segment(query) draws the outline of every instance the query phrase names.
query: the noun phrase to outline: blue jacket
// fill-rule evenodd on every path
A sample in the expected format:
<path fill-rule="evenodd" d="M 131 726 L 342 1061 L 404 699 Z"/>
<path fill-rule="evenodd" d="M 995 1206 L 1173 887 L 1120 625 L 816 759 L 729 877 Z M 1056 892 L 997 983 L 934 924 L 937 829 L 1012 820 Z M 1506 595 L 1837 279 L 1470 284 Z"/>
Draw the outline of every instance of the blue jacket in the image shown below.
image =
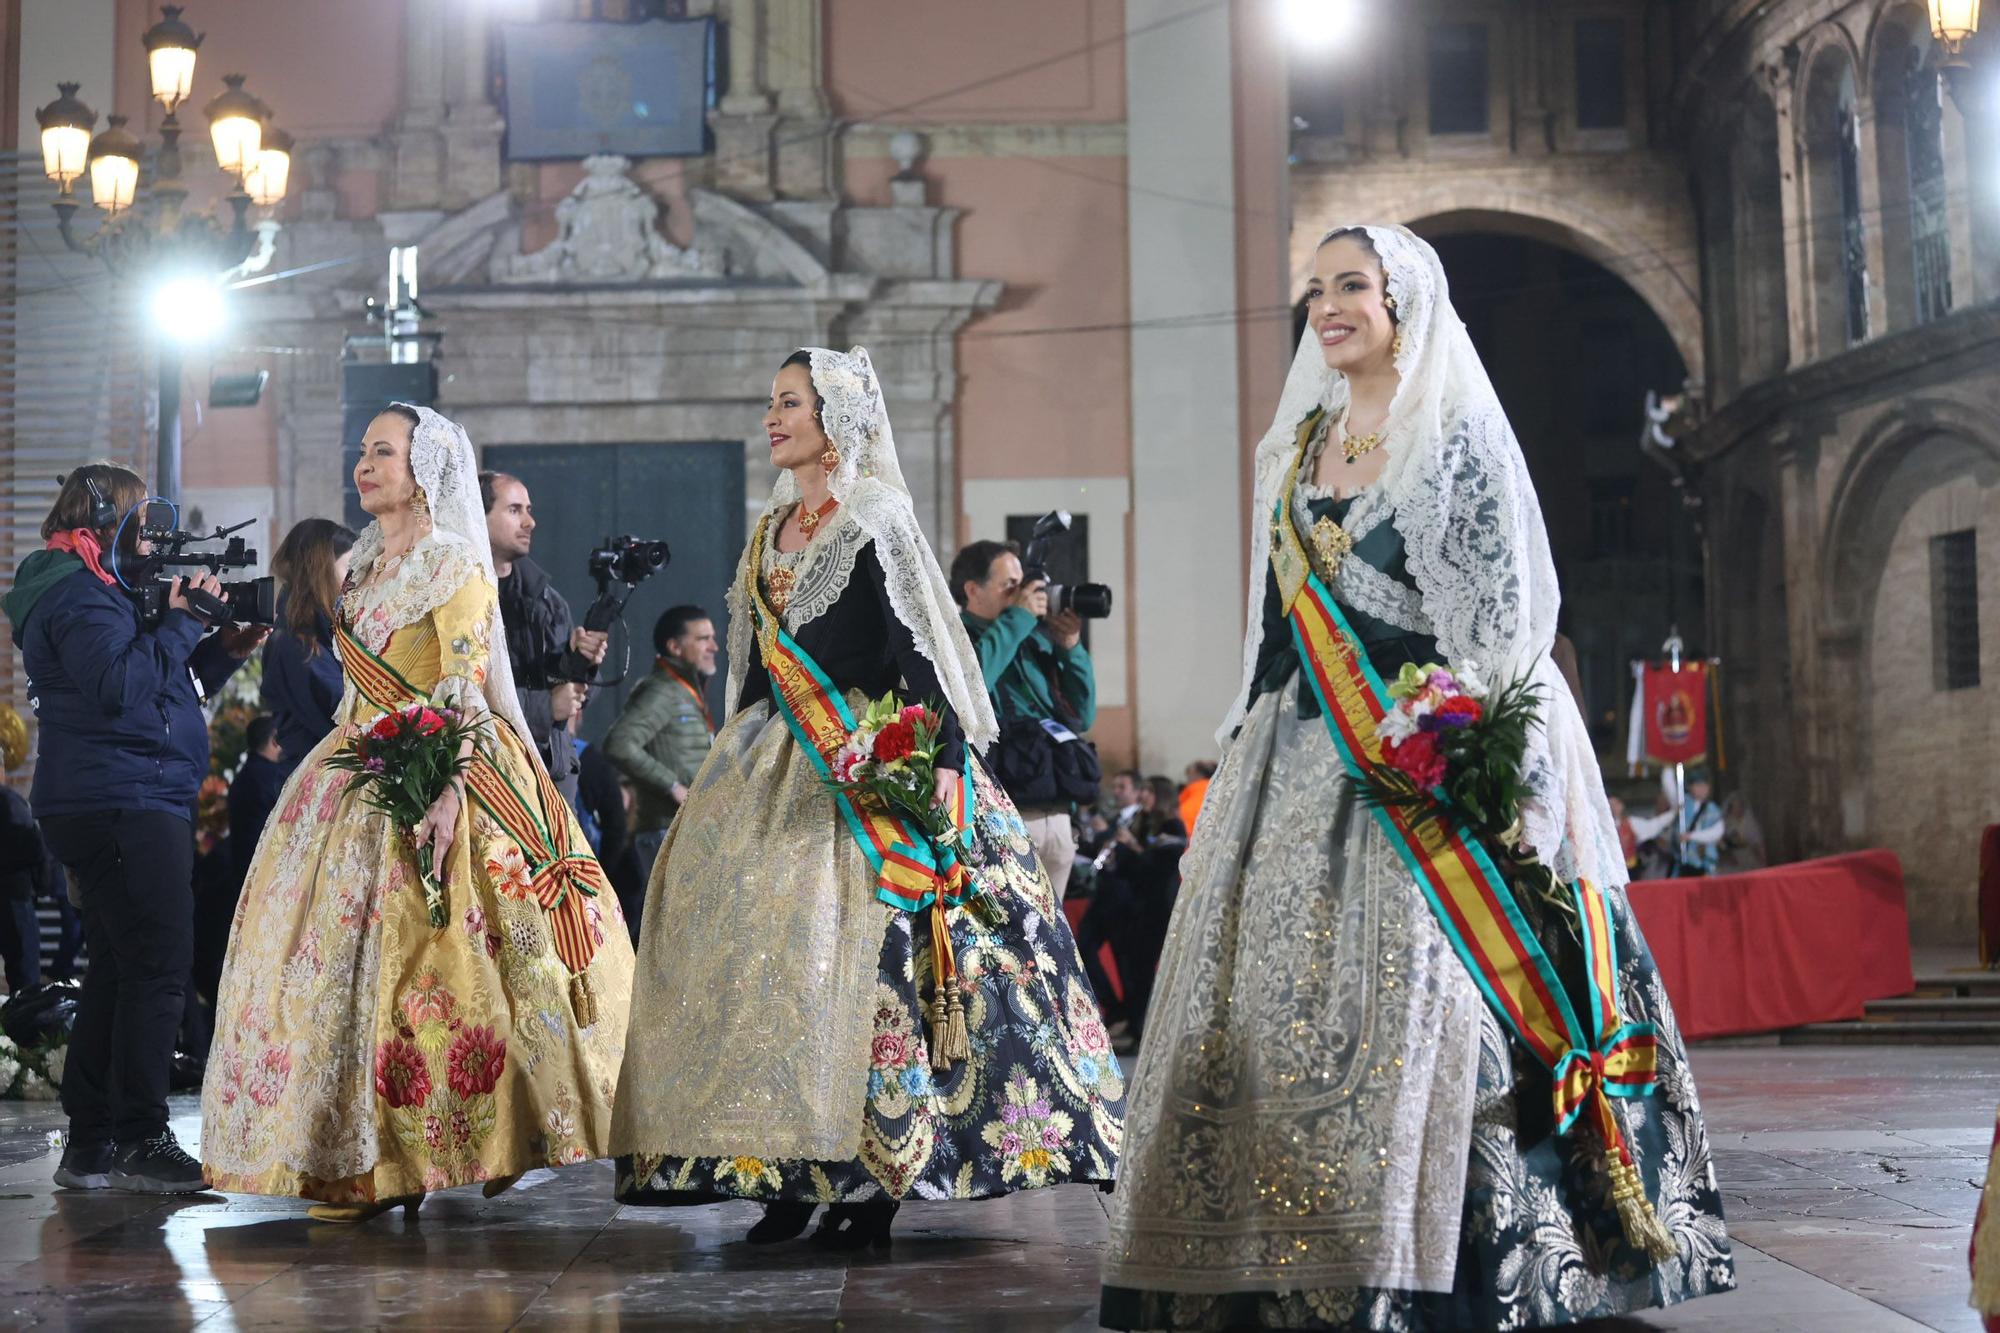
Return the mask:
<path fill-rule="evenodd" d="M 309 645 L 286 629 L 275 630 L 263 647 L 262 704 L 274 718 L 283 752 L 282 769 L 287 776 L 333 728 L 344 686 L 342 670 L 332 645 L 331 624 L 321 617 L 318 656 L 308 656 Z"/>
<path fill-rule="evenodd" d="M 30 801 L 38 818 L 113 810 L 151 810 L 191 817 L 201 783 L 209 771 L 209 733 L 190 671 L 199 674 L 204 688 L 213 691 L 240 665 L 215 638 L 203 643 L 204 623 L 182 611 L 171 610 L 152 631 L 141 629 L 136 606 L 123 591 L 98 581 L 74 556 L 42 550 L 24 560 L 5 604 L 29 681 L 29 697 L 39 723 L 38 758 Z M 63 561 L 75 562 L 74 570 L 59 574 Z"/>

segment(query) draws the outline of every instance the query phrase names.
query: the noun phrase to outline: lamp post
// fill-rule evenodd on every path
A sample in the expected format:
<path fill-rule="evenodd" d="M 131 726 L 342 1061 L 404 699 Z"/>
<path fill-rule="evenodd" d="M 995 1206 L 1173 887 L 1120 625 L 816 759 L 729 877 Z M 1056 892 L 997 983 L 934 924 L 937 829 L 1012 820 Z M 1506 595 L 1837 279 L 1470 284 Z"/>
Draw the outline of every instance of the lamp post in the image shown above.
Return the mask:
<path fill-rule="evenodd" d="M 198 49 L 204 39 L 181 19 L 181 6 L 165 5 L 160 20 L 144 33 L 152 95 L 165 109 L 144 207 L 137 207 L 142 147 L 119 114 L 110 116 L 105 130 L 93 136 L 97 114 L 77 98 L 78 84 L 59 83 L 60 98 L 37 111 L 46 175 L 60 187 L 54 204 L 62 237 L 69 250 L 99 256 L 114 273 L 148 272 L 160 281 L 152 300 L 158 358 L 157 493 L 179 500 L 181 463 L 180 394 L 182 343 L 205 331 L 190 327 L 198 316 L 211 327 L 220 313 L 220 286 L 229 276 L 259 271 L 271 262 L 279 224 L 271 214 L 288 188 L 292 139 L 270 124 L 270 109 L 243 88 L 244 76 L 226 75 L 224 91 L 204 106 L 217 163 L 230 179 L 226 222 L 220 206 L 199 213 L 187 209 L 188 186 L 182 181 L 178 109 L 191 97 Z M 73 183 L 85 177 L 104 220 L 88 237 L 77 237 L 72 224 L 80 205 Z M 253 206 L 261 212 L 253 227 L 249 217 Z"/>
<path fill-rule="evenodd" d="M 1932 35 L 1939 42 L 1942 58 L 1940 65 L 1948 88 L 1963 115 L 1970 111 L 1966 95 L 1970 81 L 1971 64 L 1966 55 L 1966 46 L 1977 34 L 1980 21 L 1981 0 L 1929 0 L 1928 4 Z"/>

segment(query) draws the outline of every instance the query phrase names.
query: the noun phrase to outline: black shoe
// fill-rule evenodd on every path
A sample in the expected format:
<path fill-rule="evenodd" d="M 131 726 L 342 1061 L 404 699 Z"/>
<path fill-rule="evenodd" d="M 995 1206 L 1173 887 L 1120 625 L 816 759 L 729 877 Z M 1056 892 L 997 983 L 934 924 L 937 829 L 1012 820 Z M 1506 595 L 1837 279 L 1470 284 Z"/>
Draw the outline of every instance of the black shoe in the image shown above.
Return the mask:
<path fill-rule="evenodd" d="M 839 1251 L 858 1251 L 865 1248 L 886 1251 L 891 1245 L 890 1225 L 899 1207 L 898 1202 L 878 1199 L 866 1203 L 832 1205 L 812 1238 L 812 1243 L 823 1248 Z"/>
<path fill-rule="evenodd" d="M 182 1194 L 203 1192 L 208 1188 L 200 1163 L 185 1152 L 170 1130 L 164 1128 L 143 1143 L 121 1146 L 109 1168 L 109 1187 L 128 1192 L 150 1194 Z"/>
<path fill-rule="evenodd" d="M 747 1232 L 746 1239 L 749 1244 L 766 1245 L 790 1240 L 801 1234 L 809 1223 L 817 1205 L 811 1202 L 777 1201 L 766 1205 L 763 1217 Z"/>
<path fill-rule="evenodd" d="M 69 1143 L 64 1148 L 60 1162 L 54 1174 L 54 1180 L 59 1188 L 74 1190 L 102 1190 L 110 1188 L 109 1174 L 116 1152 L 116 1144 L 108 1141 L 100 1144 Z"/>

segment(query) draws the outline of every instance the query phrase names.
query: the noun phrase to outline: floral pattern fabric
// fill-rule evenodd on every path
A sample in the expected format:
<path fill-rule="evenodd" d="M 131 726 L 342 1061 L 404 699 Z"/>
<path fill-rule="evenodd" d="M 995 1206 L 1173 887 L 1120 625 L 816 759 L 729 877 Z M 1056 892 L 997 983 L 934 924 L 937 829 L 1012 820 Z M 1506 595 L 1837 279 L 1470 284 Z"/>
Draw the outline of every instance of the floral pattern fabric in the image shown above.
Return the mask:
<path fill-rule="evenodd" d="M 218 1000 L 217 1038 L 203 1090 L 202 1154 L 210 1182 L 218 1189 L 342 1202 L 401 1196 L 604 1156 L 630 992 L 632 957 L 615 896 L 602 895 L 587 909 L 598 947 L 588 973 L 600 1010 L 594 1027 L 578 1027 L 542 908 L 527 892 L 529 870 L 519 848 L 498 824 L 468 801 L 442 870 L 452 917 L 443 929 L 431 928 L 412 855 L 401 833 L 349 789 L 349 776 L 320 762 L 376 712 L 349 683 L 336 729 L 296 769 L 262 838 L 238 905 Z M 381 585 L 349 592 L 343 609 L 358 636 L 405 679 L 435 700 L 490 717 L 493 760 L 519 791 L 535 792 L 534 757 L 509 726 L 487 712 L 483 691 L 495 590 L 475 564 L 449 543 L 431 538 Z M 574 820 L 560 804 L 542 818 Z"/>
<path fill-rule="evenodd" d="M 882 939 L 870 1033 L 860 1152 L 841 1162 L 733 1156 L 682 1158 L 645 1155 L 619 1160 L 618 1197 L 628 1203 L 685 1204 L 729 1197 L 837 1202 L 885 1198 L 972 1199 L 1066 1182 L 1110 1182 L 1122 1139 L 1125 1083 L 1071 936 L 1016 810 L 982 767 L 974 764 L 974 842 L 966 862 L 975 879 L 1001 904 L 1006 920 L 997 926 L 954 908 L 949 921 L 965 998 L 972 1056 L 946 1071 L 932 1070 L 922 1001 L 930 994 L 928 914 L 891 913 Z M 771 743 L 796 744 L 774 723 Z"/>

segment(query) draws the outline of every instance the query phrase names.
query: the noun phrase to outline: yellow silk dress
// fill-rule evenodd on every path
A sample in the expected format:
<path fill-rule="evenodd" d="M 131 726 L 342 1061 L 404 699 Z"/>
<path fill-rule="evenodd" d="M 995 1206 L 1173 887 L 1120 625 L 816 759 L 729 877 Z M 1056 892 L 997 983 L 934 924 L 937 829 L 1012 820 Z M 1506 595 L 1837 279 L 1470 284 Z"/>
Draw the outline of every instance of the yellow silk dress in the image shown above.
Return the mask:
<path fill-rule="evenodd" d="M 217 1004 L 216 1036 L 203 1090 L 201 1153 L 210 1183 L 219 1190 L 346 1202 L 391 1198 L 604 1157 L 623 1048 L 634 959 L 618 904 L 594 862 L 578 862 L 597 895 L 579 894 L 582 928 L 593 949 L 583 974 L 597 1011 L 572 1002 L 572 972 L 556 952 L 551 918 L 532 889 L 553 845 L 589 851 L 573 814 L 543 779 L 539 758 L 487 704 L 487 671 L 497 590 L 464 541 L 440 533 L 423 539 L 382 584 L 352 587 L 341 603 L 342 622 L 371 654 L 434 704 L 486 715 L 491 761 L 547 833 L 538 858 L 469 794 L 443 868 L 449 920 L 433 929 L 408 842 L 325 758 L 382 711 L 359 690 L 352 661 L 336 727 L 295 770 L 260 841 L 235 913 Z"/>

